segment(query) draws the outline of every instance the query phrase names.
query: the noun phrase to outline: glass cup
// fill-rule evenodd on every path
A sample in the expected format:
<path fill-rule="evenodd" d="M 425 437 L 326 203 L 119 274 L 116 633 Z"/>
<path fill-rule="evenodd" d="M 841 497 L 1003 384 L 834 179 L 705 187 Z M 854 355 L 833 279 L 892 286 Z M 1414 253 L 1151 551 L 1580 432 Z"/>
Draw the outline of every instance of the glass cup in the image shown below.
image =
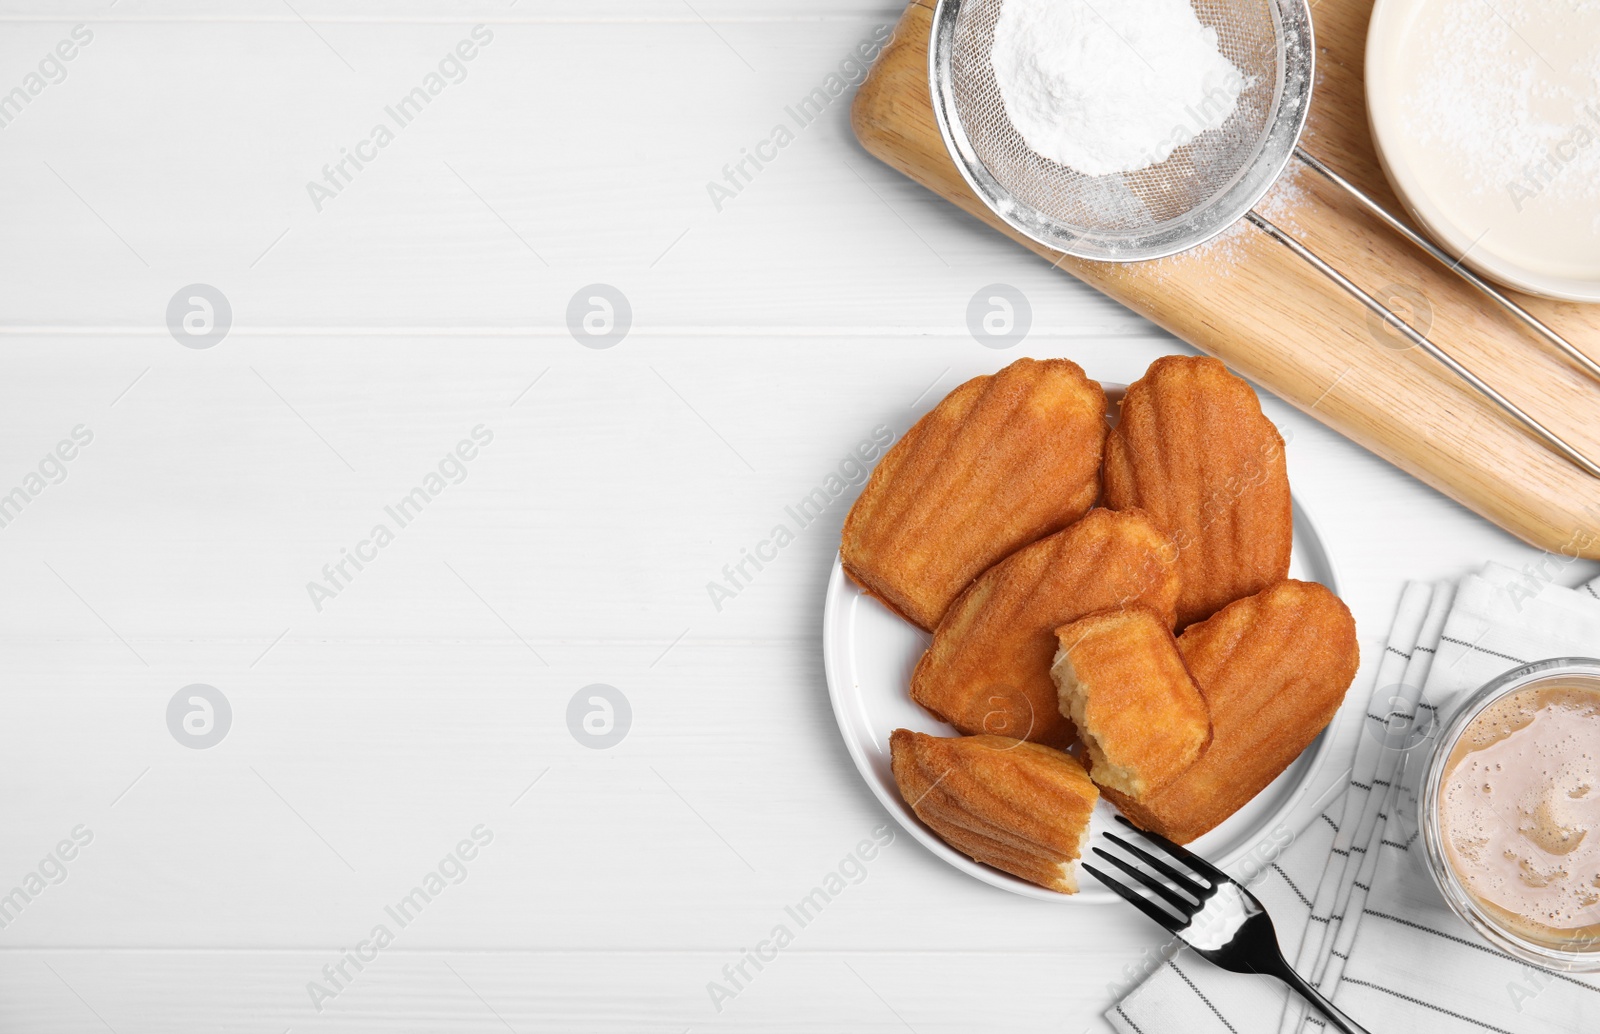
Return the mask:
<path fill-rule="evenodd" d="M 1542 688 L 1582 688 L 1600 694 L 1600 658 L 1557 658 L 1539 661 L 1510 670 L 1476 691 L 1458 710 L 1435 743 L 1425 770 L 1419 796 L 1420 821 L 1428 867 L 1435 883 L 1450 908 L 1493 946 L 1519 959 L 1543 967 L 1573 972 L 1600 970 L 1600 937 L 1545 937 L 1510 923 L 1504 913 L 1483 903 L 1470 892 L 1451 861 L 1443 839 L 1440 799 L 1451 756 L 1470 723 L 1494 702 L 1519 691 Z"/>

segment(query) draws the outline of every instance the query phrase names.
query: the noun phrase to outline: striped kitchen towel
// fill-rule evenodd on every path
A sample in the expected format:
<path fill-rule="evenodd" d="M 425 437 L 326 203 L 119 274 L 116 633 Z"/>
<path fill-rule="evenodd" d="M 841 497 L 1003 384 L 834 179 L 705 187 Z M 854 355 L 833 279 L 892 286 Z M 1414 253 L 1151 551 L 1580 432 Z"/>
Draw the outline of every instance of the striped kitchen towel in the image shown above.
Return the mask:
<path fill-rule="evenodd" d="M 1373 1031 L 1478 1032 L 1497 1034 L 1595 1030 L 1600 1009 L 1600 979 L 1537 970 L 1490 947 L 1448 910 L 1428 874 L 1417 828 L 1416 783 L 1435 734 L 1461 699 L 1504 671 L 1529 661 L 1557 656 L 1600 656 L 1600 578 L 1574 591 L 1553 584 L 1540 572 L 1490 565 L 1457 584 L 1409 584 L 1405 588 L 1383 656 L 1369 685 L 1351 687 L 1371 701 L 1345 790 L 1259 872 L 1251 887 L 1272 915 L 1286 957 L 1349 1015 Z M 1316 1010 L 1307 1010 L 1275 980 L 1220 971 L 1185 948 L 1171 954 L 1153 974 L 1108 1010 L 1107 1019 L 1122 1034 L 1282 1034 L 1329 1030 Z"/>

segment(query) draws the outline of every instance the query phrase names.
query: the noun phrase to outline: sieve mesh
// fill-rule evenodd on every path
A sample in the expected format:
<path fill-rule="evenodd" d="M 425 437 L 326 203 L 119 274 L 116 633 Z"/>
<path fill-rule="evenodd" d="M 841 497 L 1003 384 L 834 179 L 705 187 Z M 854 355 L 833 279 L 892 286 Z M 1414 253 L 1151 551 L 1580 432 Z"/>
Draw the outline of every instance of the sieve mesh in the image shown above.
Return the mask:
<path fill-rule="evenodd" d="M 1182 250 L 1214 235 L 1243 215 L 1277 177 L 1298 139 L 1309 97 L 1311 72 L 1309 19 L 1303 0 L 1193 0 L 1200 22 L 1217 30 L 1220 52 L 1243 74 L 1245 85 L 1232 115 L 1222 127 L 1199 135 L 1154 166 L 1130 173 L 1090 177 L 1034 153 L 1008 118 L 990 58 L 995 26 L 1005 0 L 941 0 L 936 18 L 931 72 L 940 127 L 968 178 L 993 209 L 1030 236 L 1073 254 L 1116 260 L 1147 258 Z M 1203 124 L 1201 113 L 1185 131 L 1192 134 Z"/>

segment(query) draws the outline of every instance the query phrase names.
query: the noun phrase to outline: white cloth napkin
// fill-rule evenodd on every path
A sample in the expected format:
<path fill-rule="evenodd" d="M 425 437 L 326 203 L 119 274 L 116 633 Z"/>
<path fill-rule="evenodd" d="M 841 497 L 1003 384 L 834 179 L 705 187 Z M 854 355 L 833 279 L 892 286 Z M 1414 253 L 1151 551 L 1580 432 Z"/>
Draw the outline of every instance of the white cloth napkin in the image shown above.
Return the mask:
<path fill-rule="evenodd" d="M 1550 583 L 1550 572 L 1490 565 L 1456 584 L 1407 584 L 1382 657 L 1369 684 L 1351 687 L 1371 700 L 1346 789 L 1264 867 L 1258 866 L 1251 888 L 1271 913 L 1286 958 L 1354 1020 L 1376 1034 L 1454 1032 L 1525 1034 L 1600 1030 L 1600 979 L 1539 970 L 1495 950 L 1450 912 L 1430 878 L 1419 839 L 1414 785 L 1437 730 L 1460 700 L 1504 671 L 1530 661 L 1553 657 L 1600 656 L 1600 578 L 1573 591 Z M 1121 1034 L 1324 1034 L 1324 1019 L 1273 979 L 1223 972 L 1175 943 L 1176 952 L 1105 1015 Z"/>

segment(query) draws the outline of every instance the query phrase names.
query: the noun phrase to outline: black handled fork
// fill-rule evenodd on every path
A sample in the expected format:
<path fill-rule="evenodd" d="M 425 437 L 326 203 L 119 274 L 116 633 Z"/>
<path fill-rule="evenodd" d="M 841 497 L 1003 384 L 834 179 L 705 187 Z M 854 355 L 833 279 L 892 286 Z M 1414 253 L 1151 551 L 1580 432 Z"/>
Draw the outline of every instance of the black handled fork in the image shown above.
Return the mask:
<path fill-rule="evenodd" d="M 1248 889 L 1202 858 L 1160 836 L 1138 829 L 1120 815 L 1117 821 L 1136 832 L 1187 868 L 1187 872 L 1126 840 L 1108 832 L 1107 839 L 1149 867 L 1163 879 L 1146 872 L 1097 846 L 1092 850 L 1155 896 L 1154 901 L 1085 862 L 1083 868 L 1212 963 L 1232 972 L 1263 974 L 1282 980 L 1323 1013 L 1344 1034 L 1369 1034 L 1296 973 L 1283 957 L 1271 919 L 1257 898 Z"/>

